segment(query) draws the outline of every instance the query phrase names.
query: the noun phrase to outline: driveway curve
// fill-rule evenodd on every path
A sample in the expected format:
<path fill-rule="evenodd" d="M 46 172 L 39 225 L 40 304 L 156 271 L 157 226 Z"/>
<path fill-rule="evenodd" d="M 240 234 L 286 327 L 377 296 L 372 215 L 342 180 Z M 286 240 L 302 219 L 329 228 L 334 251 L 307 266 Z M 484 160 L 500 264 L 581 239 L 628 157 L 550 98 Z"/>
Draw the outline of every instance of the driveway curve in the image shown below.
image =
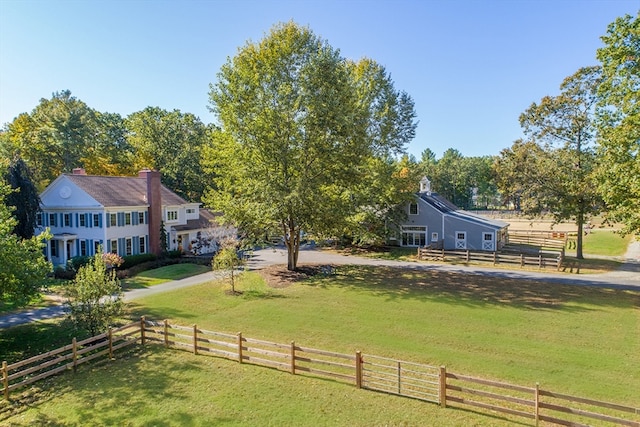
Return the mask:
<path fill-rule="evenodd" d="M 427 271 L 438 271 L 462 274 L 521 280 L 533 280 L 566 285 L 591 286 L 615 289 L 640 291 L 640 252 L 640 242 L 626 256 L 626 261 L 621 270 L 602 274 L 566 274 L 543 272 L 509 270 L 478 266 L 466 266 L 410 261 L 397 261 L 338 254 L 333 252 L 318 250 L 312 246 L 306 246 L 301 248 L 298 260 L 300 264 L 308 263 L 338 265 L 362 265 L 396 267 Z M 179 280 L 168 282 L 148 288 L 130 290 L 124 293 L 124 300 L 129 301 L 146 296 L 208 282 L 223 277 L 221 272 L 209 272 Z M 0 329 L 63 316 L 65 313 L 62 305 L 24 311 L 0 316 Z M 249 257 L 247 266 L 248 270 L 257 270 L 267 266 L 287 263 L 287 253 L 283 247 L 255 250 Z"/>

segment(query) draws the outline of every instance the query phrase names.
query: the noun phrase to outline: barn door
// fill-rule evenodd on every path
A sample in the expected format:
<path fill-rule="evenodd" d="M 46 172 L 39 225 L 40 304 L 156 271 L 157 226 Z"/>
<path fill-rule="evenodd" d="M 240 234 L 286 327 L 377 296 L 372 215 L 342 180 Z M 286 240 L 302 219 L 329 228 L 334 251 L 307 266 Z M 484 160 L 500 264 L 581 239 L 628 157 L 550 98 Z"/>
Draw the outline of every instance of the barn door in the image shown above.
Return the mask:
<path fill-rule="evenodd" d="M 482 247 L 483 250 L 490 251 L 495 251 L 494 235 L 493 233 L 487 232 L 483 232 Z"/>
<path fill-rule="evenodd" d="M 461 232 L 459 231 L 455 233 L 456 238 L 455 239 L 455 249 L 467 249 L 466 232 Z"/>

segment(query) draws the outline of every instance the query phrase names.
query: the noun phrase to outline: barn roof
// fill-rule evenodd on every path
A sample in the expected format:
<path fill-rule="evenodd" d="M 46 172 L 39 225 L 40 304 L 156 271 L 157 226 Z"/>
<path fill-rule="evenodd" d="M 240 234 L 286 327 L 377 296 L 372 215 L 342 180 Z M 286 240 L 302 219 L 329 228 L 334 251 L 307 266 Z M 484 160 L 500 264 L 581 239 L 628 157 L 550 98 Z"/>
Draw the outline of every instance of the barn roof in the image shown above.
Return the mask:
<path fill-rule="evenodd" d="M 422 200 L 439 211 L 443 214 L 461 219 L 470 222 L 491 227 L 493 228 L 500 229 L 507 227 L 508 223 L 502 221 L 489 219 L 475 215 L 471 213 L 460 210 L 458 207 L 445 198 L 434 192 L 422 192 L 417 194 Z"/>

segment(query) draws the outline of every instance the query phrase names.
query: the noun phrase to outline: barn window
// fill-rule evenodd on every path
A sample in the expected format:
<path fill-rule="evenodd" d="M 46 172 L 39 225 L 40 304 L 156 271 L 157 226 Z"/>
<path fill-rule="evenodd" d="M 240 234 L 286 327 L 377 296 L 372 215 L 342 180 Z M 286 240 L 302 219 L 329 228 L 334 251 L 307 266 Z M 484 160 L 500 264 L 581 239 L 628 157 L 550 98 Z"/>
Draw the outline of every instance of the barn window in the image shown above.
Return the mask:
<path fill-rule="evenodd" d="M 409 208 L 409 214 L 412 215 L 417 215 L 418 213 L 418 207 L 417 203 L 410 203 Z"/>

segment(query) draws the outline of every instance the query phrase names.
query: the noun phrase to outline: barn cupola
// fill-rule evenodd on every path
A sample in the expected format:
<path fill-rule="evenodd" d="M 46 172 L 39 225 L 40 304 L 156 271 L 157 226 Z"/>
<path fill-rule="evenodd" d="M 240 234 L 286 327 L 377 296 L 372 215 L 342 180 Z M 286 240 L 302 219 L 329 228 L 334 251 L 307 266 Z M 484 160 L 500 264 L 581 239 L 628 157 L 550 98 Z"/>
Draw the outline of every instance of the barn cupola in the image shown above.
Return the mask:
<path fill-rule="evenodd" d="M 426 176 L 421 179 L 420 184 L 420 192 L 423 193 L 431 194 L 431 182 Z"/>

